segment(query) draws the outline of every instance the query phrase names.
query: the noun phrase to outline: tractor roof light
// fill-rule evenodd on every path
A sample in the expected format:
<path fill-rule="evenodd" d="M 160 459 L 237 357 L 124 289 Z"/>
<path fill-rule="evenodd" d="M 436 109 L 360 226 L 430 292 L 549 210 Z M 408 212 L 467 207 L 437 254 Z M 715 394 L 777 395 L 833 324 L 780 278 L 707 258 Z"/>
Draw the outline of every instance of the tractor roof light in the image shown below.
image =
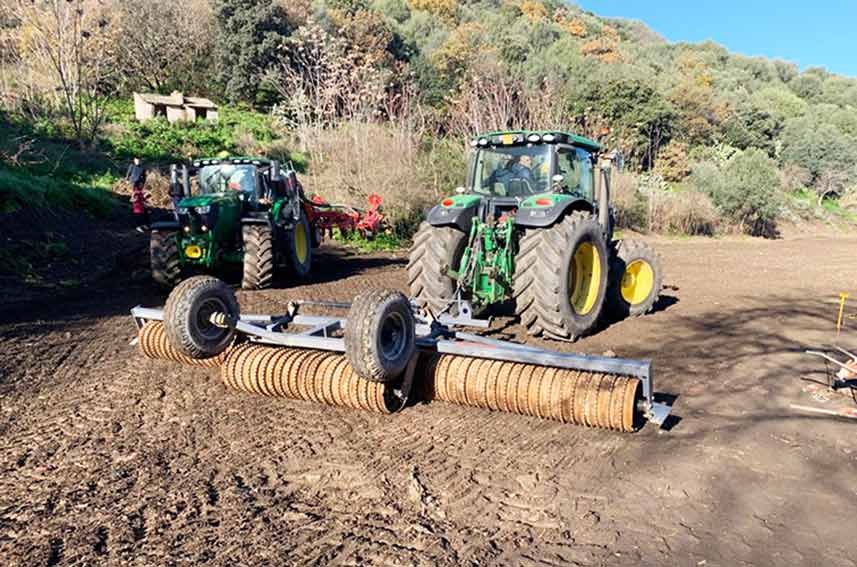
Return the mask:
<path fill-rule="evenodd" d="M 547 142 L 551 142 L 555 141 L 556 138 L 555 135 L 551 134 L 545 134 L 542 138 L 543 140 Z"/>
<path fill-rule="evenodd" d="M 542 136 L 538 134 L 532 134 L 527 137 L 527 141 L 534 143 L 540 142 L 542 140 Z"/>
<path fill-rule="evenodd" d="M 478 142 L 479 146 L 485 147 L 486 146 L 490 143 L 489 142 L 487 138 L 480 138 Z"/>
<path fill-rule="evenodd" d="M 470 143 L 471 147 L 477 147 L 478 143 L 478 141 L 474 139 L 473 141 L 472 139 Z"/>

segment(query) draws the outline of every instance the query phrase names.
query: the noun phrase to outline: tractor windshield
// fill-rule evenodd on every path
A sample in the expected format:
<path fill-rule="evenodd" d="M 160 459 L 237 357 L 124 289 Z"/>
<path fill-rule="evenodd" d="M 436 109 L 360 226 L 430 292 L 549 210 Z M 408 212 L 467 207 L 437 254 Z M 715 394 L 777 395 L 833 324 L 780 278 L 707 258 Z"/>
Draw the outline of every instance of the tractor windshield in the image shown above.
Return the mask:
<path fill-rule="evenodd" d="M 527 197 L 531 195 L 549 191 L 550 147 L 546 145 L 529 146 L 485 148 L 478 150 L 475 163 L 473 188 L 475 192 L 493 196 L 508 197 Z"/>
<path fill-rule="evenodd" d="M 249 197 L 255 195 L 256 185 L 256 167 L 252 165 L 243 165 L 221 164 L 204 166 L 198 172 L 198 181 L 200 193 L 218 193 L 232 190 L 244 193 Z"/>

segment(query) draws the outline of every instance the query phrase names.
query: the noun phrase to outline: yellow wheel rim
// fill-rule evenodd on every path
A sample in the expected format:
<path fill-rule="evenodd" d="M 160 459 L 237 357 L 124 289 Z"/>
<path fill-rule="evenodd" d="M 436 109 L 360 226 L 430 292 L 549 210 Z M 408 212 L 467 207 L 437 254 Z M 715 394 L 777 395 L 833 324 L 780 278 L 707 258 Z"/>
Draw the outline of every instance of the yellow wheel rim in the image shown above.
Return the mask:
<path fill-rule="evenodd" d="M 644 260 L 635 260 L 626 266 L 621 282 L 621 294 L 624 301 L 631 305 L 636 305 L 646 300 L 651 293 L 654 283 L 654 272 L 650 264 Z"/>
<path fill-rule="evenodd" d="M 295 228 L 294 240 L 295 244 L 295 251 L 298 261 L 302 264 L 306 261 L 308 254 L 308 240 L 304 223 L 298 223 Z"/>
<path fill-rule="evenodd" d="M 594 307 L 599 295 L 602 277 L 600 253 L 594 245 L 588 242 L 584 242 L 577 247 L 572 258 L 570 274 L 570 282 L 572 286 L 570 297 L 573 310 L 579 315 L 588 315 Z"/>

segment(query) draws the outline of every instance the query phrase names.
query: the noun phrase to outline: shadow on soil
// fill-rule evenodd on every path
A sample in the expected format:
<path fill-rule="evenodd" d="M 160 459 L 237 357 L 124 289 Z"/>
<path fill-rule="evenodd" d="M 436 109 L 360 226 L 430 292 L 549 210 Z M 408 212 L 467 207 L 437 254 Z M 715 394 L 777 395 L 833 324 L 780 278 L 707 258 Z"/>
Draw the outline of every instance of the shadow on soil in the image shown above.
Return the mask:
<path fill-rule="evenodd" d="M 805 532 L 808 525 L 844 521 L 855 512 L 853 505 L 825 509 L 823 502 L 841 500 L 839 495 L 853 492 L 853 480 L 846 473 L 857 449 L 851 422 L 832 417 L 802 413 L 789 409 L 789 404 L 799 402 L 803 379 L 825 380 L 823 363 L 801 352 L 832 339 L 835 313 L 829 301 L 783 296 L 743 298 L 727 309 L 717 308 L 696 317 L 682 317 L 650 339 L 656 346 L 657 390 L 680 395 L 673 410 L 683 415 L 679 428 L 670 423 L 664 436 L 653 436 L 655 429 L 649 426 L 628 442 L 634 446 L 627 457 L 637 474 L 680 484 L 690 499 L 658 502 L 658 514 L 674 518 L 679 508 L 683 526 L 690 526 L 691 536 L 670 541 L 670 552 L 734 564 L 740 561 L 769 565 L 771 538 L 779 539 L 778 550 L 794 554 L 788 562 L 812 564 L 826 558 Z M 690 469 L 673 478 L 672 463 L 690 464 Z M 847 541 L 845 530 L 836 527 L 837 535 L 827 541 Z M 842 547 L 829 558 L 846 558 Z"/>

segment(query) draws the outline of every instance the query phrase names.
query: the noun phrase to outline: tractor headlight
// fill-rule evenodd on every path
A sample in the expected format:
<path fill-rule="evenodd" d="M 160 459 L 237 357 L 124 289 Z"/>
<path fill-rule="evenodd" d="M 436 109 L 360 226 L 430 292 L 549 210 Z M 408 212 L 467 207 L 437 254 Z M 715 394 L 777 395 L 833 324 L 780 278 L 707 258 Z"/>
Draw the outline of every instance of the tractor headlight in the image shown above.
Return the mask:
<path fill-rule="evenodd" d="M 203 232 L 207 232 L 208 230 L 208 228 L 204 223 L 201 227 L 201 231 Z"/>
<path fill-rule="evenodd" d="M 183 232 L 189 233 L 191 229 L 190 230 L 190 226 L 185 226 L 183 230 L 185 231 Z"/>
<path fill-rule="evenodd" d="M 205 214 L 209 213 L 211 209 L 210 205 L 206 205 L 204 206 L 199 206 L 195 208 L 195 211 L 200 214 Z"/>

